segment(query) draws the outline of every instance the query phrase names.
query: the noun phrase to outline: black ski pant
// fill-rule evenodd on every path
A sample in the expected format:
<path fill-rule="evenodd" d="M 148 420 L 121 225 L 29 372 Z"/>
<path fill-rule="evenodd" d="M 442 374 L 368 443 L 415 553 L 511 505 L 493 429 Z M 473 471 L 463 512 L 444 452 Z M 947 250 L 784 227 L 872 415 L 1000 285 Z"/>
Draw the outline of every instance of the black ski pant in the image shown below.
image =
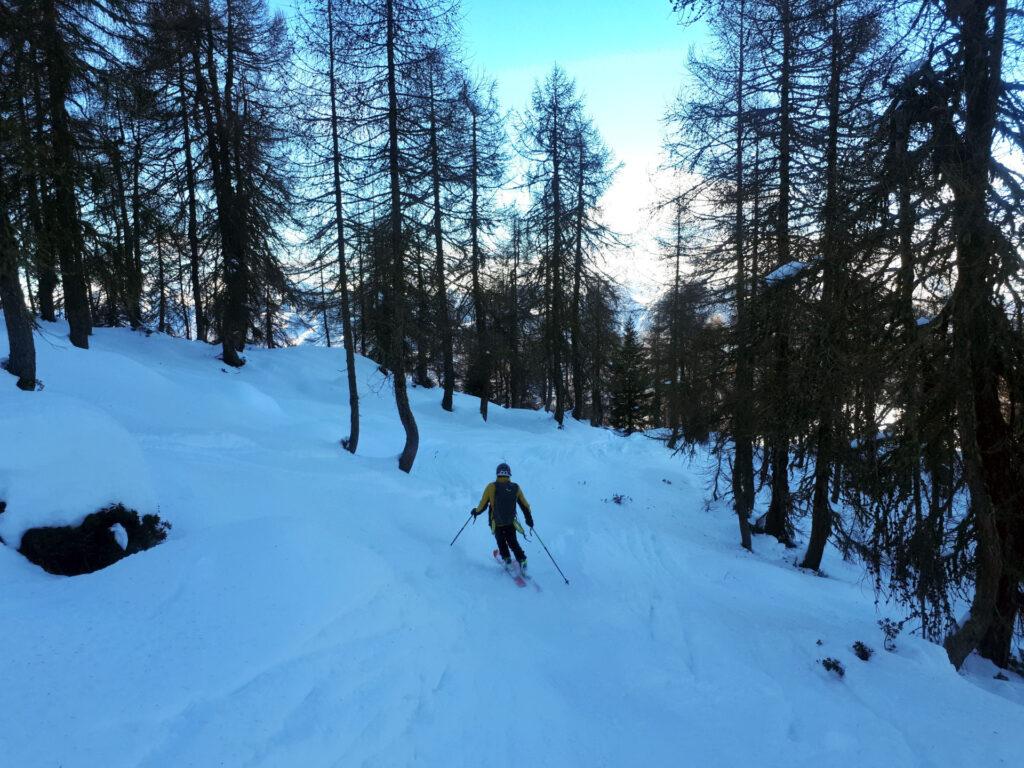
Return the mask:
<path fill-rule="evenodd" d="M 526 560 L 526 556 L 516 537 L 516 530 L 514 525 L 509 525 L 505 526 L 495 526 L 494 533 L 496 539 L 501 557 L 506 561 L 510 559 L 510 550 L 514 553 L 517 561 L 521 563 Z"/>

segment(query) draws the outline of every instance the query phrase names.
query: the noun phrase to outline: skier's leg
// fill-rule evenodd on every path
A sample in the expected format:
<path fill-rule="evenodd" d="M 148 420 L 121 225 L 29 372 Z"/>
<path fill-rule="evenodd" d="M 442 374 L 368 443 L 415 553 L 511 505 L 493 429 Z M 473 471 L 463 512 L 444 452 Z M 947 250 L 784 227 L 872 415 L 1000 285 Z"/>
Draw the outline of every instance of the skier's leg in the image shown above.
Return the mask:
<path fill-rule="evenodd" d="M 509 546 L 506 540 L 506 531 L 510 528 L 503 526 L 496 526 L 494 532 L 495 537 L 498 545 L 499 552 L 503 560 L 507 562 L 510 560 Z"/>
<path fill-rule="evenodd" d="M 515 555 L 517 561 L 521 563 L 526 560 L 526 556 L 522 548 L 517 539 L 515 526 L 508 526 L 507 530 L 508 544 Z"/>

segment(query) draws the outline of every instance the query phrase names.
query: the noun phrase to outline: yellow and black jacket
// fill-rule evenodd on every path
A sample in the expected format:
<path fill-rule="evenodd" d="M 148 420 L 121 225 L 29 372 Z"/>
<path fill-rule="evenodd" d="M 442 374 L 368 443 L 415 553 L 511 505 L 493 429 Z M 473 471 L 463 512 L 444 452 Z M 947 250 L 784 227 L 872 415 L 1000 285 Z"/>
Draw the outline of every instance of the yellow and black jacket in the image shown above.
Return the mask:
<path fill-rule="evenodd" d="M 487 485 L 479 503 L 475 509 L 473 514 L 480 514 L 486 507 L 490 508 L 489 521 L 492 531 L 497 527 L 502 526 L 514 525 L 519 532 L 524 532 L 516 517 L 516 506 L 522 509 L 528 526 L 533 526 L 531 509 L 520 487 L 508 478 L 499 476 L 496 481 Z"/>

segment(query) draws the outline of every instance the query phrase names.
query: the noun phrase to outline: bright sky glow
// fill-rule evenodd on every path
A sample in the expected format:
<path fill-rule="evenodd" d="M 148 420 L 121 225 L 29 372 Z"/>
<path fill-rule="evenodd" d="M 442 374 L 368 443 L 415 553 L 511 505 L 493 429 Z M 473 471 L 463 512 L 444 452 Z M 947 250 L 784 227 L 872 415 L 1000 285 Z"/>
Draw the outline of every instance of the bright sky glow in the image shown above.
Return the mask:
<path fill-rule="evenodd" d="M 653 250 L 657 227 L 650 210 L 657 198 L 656 171 L 660 162 L 664 112 L 682 83 L 688 50 L 696 38 L 697 29 L 680 27 L 668 0 L 519 0 L 462 0 L 465 51 L 470 63 L 498 81 L 500 103 L 507 109 L 521 110 L 527 105 L 534 83 L 545 76 L 556 62 L 574 79 L 585 98 L 587 110 L 622 168 L 604 201 L 606 221 L 633 245 L 628 251 L 609 255 L 607 267 L 641 303 L 652 299 L 663 277 Z"/>

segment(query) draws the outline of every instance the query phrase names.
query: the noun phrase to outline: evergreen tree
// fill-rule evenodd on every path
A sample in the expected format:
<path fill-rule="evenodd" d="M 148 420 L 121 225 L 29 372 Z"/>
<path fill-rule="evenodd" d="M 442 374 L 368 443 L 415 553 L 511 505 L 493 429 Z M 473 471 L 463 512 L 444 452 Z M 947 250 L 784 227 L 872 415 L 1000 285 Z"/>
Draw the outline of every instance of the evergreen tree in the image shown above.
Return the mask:
<path fill-rule="evenodd" d="M 520 151 L 528 162 L 527 182 L 533 193 L 533 203 L 529 213 L 530 225 L 540 236 L 540 269 L 545 288 L 545 332 L 544 345 L 547 373 L 546 389 L 553 393 L 555 419 L 561 426 L 568 403 L 568 383 L 574 375 L 579 381 L 573 384 L 578 419 L 583 417 L 583 389 L 585 380 L 581 312 L 581 293 L 588 270 L 596 260 L 598 247 L 610 239 L 609 230 L 600 224 L 598 201 L 614 175 L 609 154 L 585 113 L 583 102 L 574 81 L 557 65 L 545 80 L 535 86 L 529 108 L 520 127 Z"/>
<path fill-rule="evenodd" d="M 627 435 L 646 428 L 650 423 L 650 414 L 652 387 L 647 353 L 639 337 L 634 321 L 630 318 L 627 322 L 612 365 L 612 379 L 610 395 L 610 423 L 613 428 Z"/>
<path fill-rule="evenodd" d="M 491 381 L 493 361 L 492 340 L 488 327 L 488 309 L 483 282 L 483 274 L 485 255 L 483 238 L 494 226 L 494 195 L 501 183 L 504 172 L 504 130 L 495 95 L 494 82 L 471 84 L 465 81 L 459 95 L 465 113 L 466 179 L 469 203 L 467 213 L 469 269 L 475 333 L 475 340 L 467 385 L 467 391 L 480 397 L 480 414 L 486 421 L 491 390 Z"/>
<path fill-rule="evenodd" d="M 25 305 L 21 282 L 21 270 L 25 261 L 12 217 L 17 201 L 17 189 L 30 179 L 21 178 L 31 156 L 29 146 L 18 138 L 25 137 L 18 129 L 19 106 L 26 95 L 22 90 L 26 85 L 19 75 L 25 72 L 26 29 L 24 18 L 6 17 L 8 22 L 0 39 L 0 302 L 2 306 L 10 354 L 2 366 L 17 379 L 17 387 L 31 391 L 36 387 L 36 365 L 32 319 Z"/>

